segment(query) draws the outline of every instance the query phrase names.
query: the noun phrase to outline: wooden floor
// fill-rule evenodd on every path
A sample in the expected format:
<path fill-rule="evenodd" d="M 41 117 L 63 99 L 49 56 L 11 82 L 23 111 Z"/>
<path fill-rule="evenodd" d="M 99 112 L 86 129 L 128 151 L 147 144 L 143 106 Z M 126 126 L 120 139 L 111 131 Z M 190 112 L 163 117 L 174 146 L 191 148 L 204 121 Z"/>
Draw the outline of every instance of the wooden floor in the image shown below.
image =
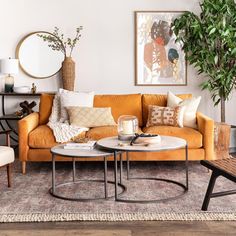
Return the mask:
<path fill-rule="evenodd" d="M 76 222 L 50 223 L 22 223 L 0 224 L 0 236 L 36 236 L 40 235 L 51 236 L 66 236 L 70 235 L 87 236 L 155 236 L 153 235 L 161 236 L 165 235 L 170 236 L 198 236 L 202 235 L 206 236 L 211 235 L 217 235 L 222 236 L 227 235 L 231 236 L 236 235 L 236 222 L 228 221 L 223 222 L 217 221 L 215 222 L 211 221 L 199 222 L 195 221 L 191 222 L 177 222 L 167 222 L 169 221 L 162 222 L 160 221 L 156 222 L 152 221 L 150 222 L 132 222 L 116 223 L 110 222 L 111 223 Z"/>

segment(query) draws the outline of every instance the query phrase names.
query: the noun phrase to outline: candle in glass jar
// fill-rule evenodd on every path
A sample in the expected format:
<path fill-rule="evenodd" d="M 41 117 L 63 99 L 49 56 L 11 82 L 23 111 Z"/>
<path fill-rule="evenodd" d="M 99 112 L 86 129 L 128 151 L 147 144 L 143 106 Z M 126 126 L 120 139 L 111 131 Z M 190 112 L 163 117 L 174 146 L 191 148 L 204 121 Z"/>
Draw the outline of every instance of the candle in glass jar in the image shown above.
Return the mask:
<path fill-rule="evenodd" d="M 130 135 L 134 134 L 133 125 L 133 121 L 131 120 L 124 120 L 123 122 L 122 120 L 122 125 L 123 129 L 122 133 L 125 135 Z"/>

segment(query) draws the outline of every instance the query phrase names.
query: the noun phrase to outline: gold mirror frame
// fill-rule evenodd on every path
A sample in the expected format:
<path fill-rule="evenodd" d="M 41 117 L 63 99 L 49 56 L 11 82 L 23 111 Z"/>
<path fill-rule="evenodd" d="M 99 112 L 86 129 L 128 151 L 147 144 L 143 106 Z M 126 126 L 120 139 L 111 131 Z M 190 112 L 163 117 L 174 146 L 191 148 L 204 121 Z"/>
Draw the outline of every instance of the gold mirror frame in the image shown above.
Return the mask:
<path fill-rule="evenodd" d="M 24 41 L 29 37 L 35 34 L 49 34 L 53 36 L 59 40 L 57 41 L 60 41 L 63 46 L 64 48 L 64 46 L 61 40 L 57 37 L 51 33 L 46 31 L 36 31 L 32 32 L 24 36 L 19 42 L 16 48 L 15 57 L 16 55 L 16 57 L 19 61 L 19 65 L 22 71 L 27 75 L 33 78 L 38 79 L 44 79 L 52 77 L 58 73 L 61 69 L 61 66 L 60 69 L 51 75 L 49 76 L 43 76 L 45 77 L 40 76 L 36 76 L 31 74 L 27 71 L 25 69 L 22 65 L 20 61 L 19 54 L 20 48 Z M 64 58 L 65 60 L 65 55 Z"/>

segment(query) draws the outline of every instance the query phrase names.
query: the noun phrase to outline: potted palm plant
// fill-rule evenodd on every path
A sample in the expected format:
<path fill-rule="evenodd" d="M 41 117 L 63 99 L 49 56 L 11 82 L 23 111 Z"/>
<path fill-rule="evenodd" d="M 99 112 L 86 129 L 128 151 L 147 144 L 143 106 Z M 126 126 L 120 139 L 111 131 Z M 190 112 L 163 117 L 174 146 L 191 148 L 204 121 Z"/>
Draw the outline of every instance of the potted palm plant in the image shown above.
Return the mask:
<path fill-rule="evenodd" d="M 197 69 L 199 74 L 206 74 L 206 80 L 200 84 L 201 88 L 209 90 L 215 106 L 221 103 L 221 122 L 225 122 L 225 102 L 230 99 L 232 92 L 236 86 L 236 5 L 234 0 L 204 0 L 201 4 L 200 2 L 201 12 L 199 16 L 191 12 L 186 12 L 173 22 L 173 30 L 177 37 L 177 41 L 183 45 L 183 49 L 186 54 L 187 61 Z"/>

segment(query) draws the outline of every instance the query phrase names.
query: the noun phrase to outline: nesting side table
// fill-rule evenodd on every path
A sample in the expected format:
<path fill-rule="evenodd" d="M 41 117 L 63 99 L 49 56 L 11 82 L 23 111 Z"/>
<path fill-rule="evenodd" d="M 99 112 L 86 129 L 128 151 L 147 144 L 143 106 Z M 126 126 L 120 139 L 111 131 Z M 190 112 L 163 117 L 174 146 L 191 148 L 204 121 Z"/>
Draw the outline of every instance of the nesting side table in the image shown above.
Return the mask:
<path fill-rule="evenodd" d="M 52 188 L 50 188 L 49 192 L 55 197 L 60 198 L 65 200 L 82 201 L 89 201 L 103 199 L 107 199 L 115 196 L 108 196 L 108 183 L 115 185 L 114 181 L 109 181 L 107 178 L 107 159 L 108 157 L 113 155 L 113 152 L 105 151 L 103 150 L 99 150 L 96 146 L 95 148 L 90 150 L 72 149 L 64 149 L 64 145 L 57 145 L 51 149 L 52 157 Z M 104 198 L 98 197 L 90 197 L 86 198 L 74 197 L 67 197 L 57 192 L 57 188 L 62 188 L 69 185 L 70 186 L 75 185 L 81 182 L 82 181 L 91 182 L 104 183 Z M 99 157 L 103 159 L 104 163 L 104 178 L 103 180 L 99 179 L 88 179 L 76 180 L 76 159 L 83 158 L 93 158 L 95 157 Z M 60 184 L 56 184 L 56 156 L 61 156 L 65 158 L 72 158 L 73 160 L 72 165 L 73 163 L 72 181 L 65 182 Z M 117 184 L 117 188 L 116 191 L 118 191 L 117 189 L 121 187 L 121 192 L 116 195 L 122 194 L 126 189 L 126 187 L 120 183 L 116 183 Z"/>

